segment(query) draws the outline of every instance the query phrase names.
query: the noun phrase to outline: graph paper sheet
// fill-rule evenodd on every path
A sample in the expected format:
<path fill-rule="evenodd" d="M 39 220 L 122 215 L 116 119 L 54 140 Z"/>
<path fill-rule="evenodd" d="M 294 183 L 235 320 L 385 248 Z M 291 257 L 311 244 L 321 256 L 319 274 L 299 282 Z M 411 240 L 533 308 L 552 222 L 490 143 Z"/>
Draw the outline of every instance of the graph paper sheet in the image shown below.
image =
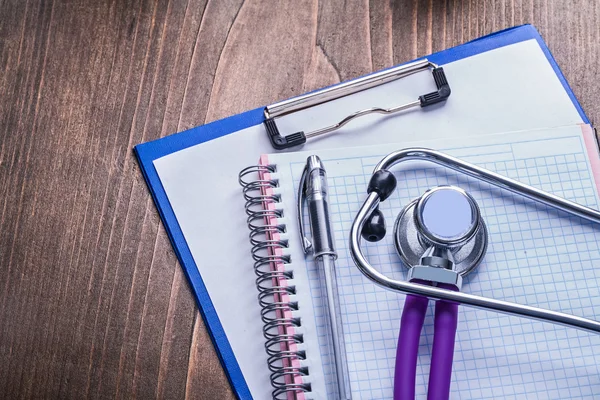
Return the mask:
<path fill-rule="evenodd" d="M 585 125 L 512 133 L 431 142 L 420 142 L 322 151 L 318 153 L 328 172 L 331 210 L 338 254 L 338 280 L 353 399 L 392 399 L 394 366 L 400 317 L 405 296 L 378 287 L 361 275 L 349 256 L 348 233 L 355 215 L 366 196 L 366 187 L 374 166 L 383 156 L 396 149 L 412 146 L 435 148 L 483 167 L 593 208 L 599 207 L 595 174 L 599 173 L 600 160 L 592 130 Z M 486 257 L 476 271 L 464 279 L 463 292 L 552 309 L 600 320 L 600 227 L 430 163 L 411 162 L 403 164 L 394 171 L 398 181 L 396 192 L 380 206 L 386 218 L 389 233 L 381 243 L 363 243 L 367 257 L 378 270 L 395 279 L 406 279 L 406 269 L 400 262 L 391 239 L 393 224 L 402 207 L 431 187 L 443 184 L 457 185 L 471 193 L 478 203 L 489 231 L 489 245 Z M 451 391 L 451 399 L 592 398 L 600 392 L 600 336 L 581 331 L 462 306 L 460 310 Z M 276 165 L 289 236 L 295 283 L 298 289 L 299 315 L 302 319 L 314 398 L 323 398 L 334 389 L 325 325 L 324 300 L 314 263 L 305 261 L 297 232 L 295 204 L 298 181 L 308 152 L 268 155 L 269 163 Z M 425 398 L 433 337 L 433 302 L 430 304 L 419 348 L 416 392 L 418 398 Z"/>

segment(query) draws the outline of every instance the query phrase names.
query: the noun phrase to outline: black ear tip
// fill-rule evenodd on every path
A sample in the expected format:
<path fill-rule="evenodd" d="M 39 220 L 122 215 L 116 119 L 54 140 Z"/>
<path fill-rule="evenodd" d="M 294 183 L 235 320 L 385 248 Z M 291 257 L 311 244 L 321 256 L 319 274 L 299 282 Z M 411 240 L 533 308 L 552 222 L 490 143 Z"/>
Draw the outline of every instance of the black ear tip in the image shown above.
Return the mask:
<path fill-rule="evenodd" d="M 386 233 L 386 226 L 384 217 L 382 213 L 379 209 L 376 209 L 367 220 L 362 230 L 361 234 L 363 238 L 367 241 L 372 242 L 377 242 L 381 240 L 385 237 Z"/>

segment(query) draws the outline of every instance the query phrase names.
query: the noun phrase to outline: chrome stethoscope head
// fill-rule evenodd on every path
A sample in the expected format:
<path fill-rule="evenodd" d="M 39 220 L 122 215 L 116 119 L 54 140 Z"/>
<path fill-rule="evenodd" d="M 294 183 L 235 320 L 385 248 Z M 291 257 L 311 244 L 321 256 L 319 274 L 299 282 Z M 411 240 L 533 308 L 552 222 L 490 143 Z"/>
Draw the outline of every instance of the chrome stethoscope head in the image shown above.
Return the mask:
<path fill-rule="evenodd" d="M 472 271 L 481 263 L 487 250 L 488 238 L 486 227 L 475 199 L 465 191 L 455 186 L 438 186 L 427 191 L 419 198 L 411 202 L 399 213 L 394 226 L 394 242 L 397 252 L 405 266 L 409 268 L 408 280 L 423 280 L 438 283 L 450 284 L 461 290 L 462 278 Z"/>
<path fill-rule="evenodd" d="M 350 235 L 350 253 L 358 269 L 373 282 L 389 290 L 426 297 L 435 300 L 444 300 L 474 307 L 568 326 L 600 334 L 600 322 L 560 312 L 518 304 L 417 283 L 392 279 L 384 275 L 371 265 L 362 251 L 361 241 L 380 241 L 386 234 L 385 220 L 378 206 L 390 196 L 396 188 L 396 179 L 389 169 L 402 162 L 413 160 L 429 161 L 549 206 L 596 223 L 600 223 L 600 212 L 546 192 L 440 152 L 423 148 L 407 148 L 390 153 L 379 162 L 369 182 L 367 198 L 358 212 L 352 225 Z M 431 246 L 431 254 L 436 257 L 443 251 L 454 259 L 456 271 L 462 262 L 467 272 L 475 268 L 485 253 L 487 246 L 487 232 L 475 201 L 465 192 L 457 188 L 442 188 L 434 189 L 406 207 L 397 220 L 394 234 L 397 249 L 405 264 L 413 270 L 422 264 Z M 447 216 L 449 208 L 442 206 L 450 199 L 458 204 L 463 212 Z M 457 224 L 451 223 L 453 218 L 461 217 Z M 443 224 L 439 216 L 445 216 Z"/>

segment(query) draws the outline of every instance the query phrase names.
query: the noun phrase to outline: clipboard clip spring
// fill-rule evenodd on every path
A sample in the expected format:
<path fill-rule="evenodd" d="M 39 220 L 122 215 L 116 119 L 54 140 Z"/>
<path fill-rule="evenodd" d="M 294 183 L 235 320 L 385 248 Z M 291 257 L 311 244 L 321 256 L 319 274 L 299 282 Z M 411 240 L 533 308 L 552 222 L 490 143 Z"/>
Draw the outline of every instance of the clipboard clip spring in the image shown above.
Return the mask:
<path fill-rule="evenodd" d="M 388 115 L 420 106 L 422 108 L 444 101 L 450 96 L 451 90 L 446 78 L 443 68 L 425 59 L 406 64 L 327 88 L 279 102 L 265 107 L 264 112 L 265 119 L 264 124 L 270 141 L 274 149 L 281 150 L 304 144 L 307 140 L 339 129 L 356 118 L 373 113 Z M 301 131 L 284 136 L 280 134 L 275 119 L 289 114 L 384 84 L 426 70 L 431 70 L 436 86 L 436 91 L 419 96 L 417 100 L 401 105 L 389 108 L 374 107 L 358 111 L 350 114 L 335 124 L 305 133 Z"/>

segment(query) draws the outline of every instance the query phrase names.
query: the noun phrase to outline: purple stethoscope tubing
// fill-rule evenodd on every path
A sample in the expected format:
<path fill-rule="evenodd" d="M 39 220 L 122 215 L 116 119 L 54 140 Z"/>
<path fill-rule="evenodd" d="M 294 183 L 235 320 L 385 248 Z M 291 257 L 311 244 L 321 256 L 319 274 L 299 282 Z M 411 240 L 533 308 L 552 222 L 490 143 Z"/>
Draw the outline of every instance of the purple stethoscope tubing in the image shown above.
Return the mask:
<path fill-rule="evenodd" d="M 426 297 L 407 295 L 401 319 L 401 323 L 397 349 L 394 382 L 394 400 L 411 400 L 415 398 L 415 388 L 417 361 L 420 337 L 429 301 Z M 428 388 L 428 400 L 434 400 L 445 399 L 449 398 L 456 330 L 458 323 L 458 304 L 444 301 L 437 301 L 435 305 L 434 330 L 434 338 Z"/>
<path fill-rule="evenodd" d="M 456 332 L 458 323 L 458 304 L 447 302 L 442 300 L 436 302 L 435 308 L 434 329 L 434 337 L 430 372 L 428 388 L 428 399 L 445 399 L 449 398 L 450 391 L 453 359 Z"/>
<path fill-rule="evenodd" d="M 418 351 L 421 332 L 425 317 L 429 300 L 425 297 L 409 295 L 406 298 L 401 320 L 400 330 L 397 348 L 394 381 L 394 400 L 415 399 L 415 386 L 417 363 Z"/>

